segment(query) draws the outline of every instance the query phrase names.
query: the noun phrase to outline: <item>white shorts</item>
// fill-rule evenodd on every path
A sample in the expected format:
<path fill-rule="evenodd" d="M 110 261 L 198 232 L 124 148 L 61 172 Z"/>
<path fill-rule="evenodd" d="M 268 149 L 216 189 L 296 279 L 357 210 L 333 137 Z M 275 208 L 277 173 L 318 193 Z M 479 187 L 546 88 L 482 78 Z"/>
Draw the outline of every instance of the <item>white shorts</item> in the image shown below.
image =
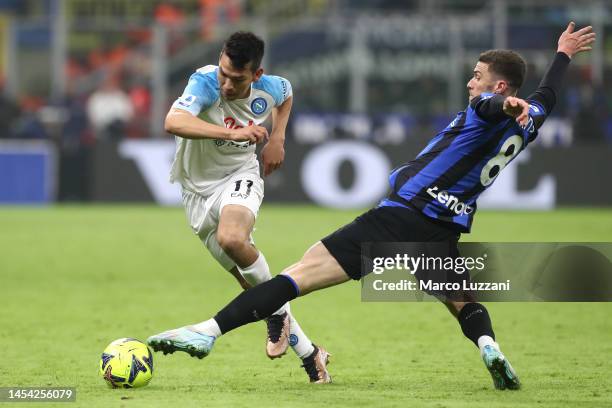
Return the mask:
<path fill-rule="evenodd" d="M 222 250 L 216 240 L 216 234 L 222 209 L 229 204 L 244 206 L 250 210 L 256 219 L 264 194 L 264 184 L 257 169 L 234 174 L 225 182 L 217 187 L 213 194 L 206 197 L 183 188 L 182 197 L 188 222 L 195 233 L 205 245 L 218 262 L 228 271 L 236 265 Z"/>

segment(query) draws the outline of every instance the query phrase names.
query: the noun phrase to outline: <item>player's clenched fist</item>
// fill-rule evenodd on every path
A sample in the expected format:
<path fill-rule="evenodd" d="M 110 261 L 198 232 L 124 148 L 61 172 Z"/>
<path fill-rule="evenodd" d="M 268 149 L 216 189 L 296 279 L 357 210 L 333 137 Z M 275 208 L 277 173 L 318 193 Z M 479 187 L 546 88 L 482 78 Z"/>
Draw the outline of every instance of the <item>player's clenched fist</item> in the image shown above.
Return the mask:
<path fill-rule="evenodd" d="M 558 41 L 558 52 L 563 52 L 571 58 L 576 54 L 580 52 L 588 51 L 592 49 L 591 45 L 595 40 L 596 34 L 592 30 L 592 26 L 588 26 L 574 32 L 575 24 L 574 22 L 570 22 L 567 28 L 561 35 Z"/>
<path fill-rule="evenodd" d="M 233 141 L 239 142 L 243 142 L 247 141 L 252 144 L 256 144 L 261 142 L 268 137 L 268 132 L 265 127 L 253 125 L 233 130 L 230 134 L 229 139 Z"/>
<path fill-rule="evenodd" d="M 503 106 L 503 110 L 505 114 L 509 116 L 514 117 L 519 125 L 524 126 L 527 124 L 529 117 L 529 104 L 525 100 L 515 97 L 507 97 L 504 102 Z"/>

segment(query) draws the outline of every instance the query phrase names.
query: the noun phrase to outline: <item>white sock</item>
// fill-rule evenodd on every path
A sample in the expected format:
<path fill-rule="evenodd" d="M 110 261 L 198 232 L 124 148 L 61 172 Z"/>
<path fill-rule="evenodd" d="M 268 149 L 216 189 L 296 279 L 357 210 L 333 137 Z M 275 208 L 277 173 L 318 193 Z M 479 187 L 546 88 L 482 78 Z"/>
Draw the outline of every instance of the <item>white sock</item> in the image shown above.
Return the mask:
<path fill-rule="evenodd" d="M 290 324 L 290 333 L 289 342 L 291 347 L 297 356 L 302 359 L 310 355 L 314 352 L 314 346 L 310 340 L 305 334 L 298 323 L 289 312 Z"/>
<path fill-rule="evenodd" d="M 259 252 L 259 255 L 255 262 L 249 266 L 245 268 L 237 267 L 238 270 L 247 282 L 252 286 L 256 286 L 261 283 L 268 281 L 272 278 L 269 267 L 265 258 L 262 252 Z M 278 315 L 284 313 L 288 310 L 286 303 L 280 309 L 272 314 Z"/>
<path fill-rule="evenodd" d="M 477 339 L 479 350 L 480 348 L 481 355 L 483 351 L 485 346 L 491 346 L 495 348 L 495 349 L 499 351 L 500 350 L 499 345 L 495 342 L 493 338 L 487 335 L 482 335 Z"/>
<path fill-rule="evenodd" d="M 195 331 L 217 338 L 222 335 L 221 331 L 215 319 L 213 318 L 191 326 Z"/>
<path fill-rule="evenodd" d="M 270 280 L 272 277 L 266 260 L 262 252 L 259 252 L 258 258 L 251 265 L 244 268 L 237 266 L 238 270 L 244 278 L 251 286 L 255 286 L 266 281 Z"/>

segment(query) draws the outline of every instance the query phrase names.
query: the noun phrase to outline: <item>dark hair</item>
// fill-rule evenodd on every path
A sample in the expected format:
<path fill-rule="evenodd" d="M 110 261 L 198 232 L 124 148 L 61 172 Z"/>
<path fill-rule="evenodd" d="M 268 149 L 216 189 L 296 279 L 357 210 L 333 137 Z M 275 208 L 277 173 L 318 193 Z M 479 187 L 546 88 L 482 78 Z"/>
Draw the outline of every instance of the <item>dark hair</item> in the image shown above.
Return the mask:
<path fill-rule="evenodd" d="M 238 31 L 234 33 L 225 41 L 222 52 L 228 56 L 234 68 L 239 69 L 244 69 L 247 64 L 251 63 L 250 68 L 254 73 L 260 66 L 264 51 L 264 43 L 261 39 L 251 32 Z"/>
<path fill-rule="evenodd" d="M 507 80 L 510 87 L 517 90 L 522 86 L 526 73 L 526 63 L 522 56 L 516 52 L 510 50 L 497 49 L 486 51 L 480 54 L 479 61 L 488 64 L 489 71 L 502 77 Z"/>

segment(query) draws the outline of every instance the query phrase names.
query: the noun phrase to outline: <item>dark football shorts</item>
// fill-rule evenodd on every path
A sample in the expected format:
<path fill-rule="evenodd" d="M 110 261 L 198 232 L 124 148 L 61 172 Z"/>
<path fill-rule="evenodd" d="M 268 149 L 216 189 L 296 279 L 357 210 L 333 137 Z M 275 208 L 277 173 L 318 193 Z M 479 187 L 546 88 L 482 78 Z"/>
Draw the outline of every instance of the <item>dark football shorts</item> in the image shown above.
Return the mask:
<path fill-rule="evenodd" d="M 409 255 L 414 256 L 453 258 L 460 256 L 457 245 L 461 233 L 437 222 L 416 211 L 400 207 L 377 207 L 359 216 L 352 222 L 339 229 L 321 240 L 324 245 L 341 266 L 350 278 L 357 280 L 371 271 L 363 270 L 364 261 L 361 244 L 390 243 L 420 243 L 413 247 L 417 253 Z M 436 283 L 458 283 L 462 288 L 462 283 L 469 280 L 469 273 L 458 274 L 452 271 L 419 270 L 414 274 L 418 281 L 430 280 Z M 441 298 L 451 298 L 455 300 L 472 300 L 464 294 L 446 290 L 424 290 L 428 294 Z M 428 246 L 427 243 L 436 243 Z"/>

